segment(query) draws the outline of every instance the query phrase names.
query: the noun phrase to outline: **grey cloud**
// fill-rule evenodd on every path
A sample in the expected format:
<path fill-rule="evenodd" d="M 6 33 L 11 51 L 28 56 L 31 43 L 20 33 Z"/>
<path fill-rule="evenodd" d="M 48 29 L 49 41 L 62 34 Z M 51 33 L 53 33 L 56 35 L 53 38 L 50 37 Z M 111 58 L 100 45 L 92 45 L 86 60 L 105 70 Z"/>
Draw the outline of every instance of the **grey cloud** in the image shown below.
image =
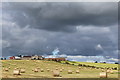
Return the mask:
<path fill-rule="evenodd" d="M 96 55 L 109 55 L 114 56 L 113 51 L 117 50 L 116 40 L 117 36 L 115 36 L 117 33 L 117 28 L 115 24 L 117 24 L 117 3 L 4 3 L 3 8 L 3 21 L 2 36 L 2 40 L 8 42 L 6 43 L 11 45 L 7 46 L 4 43 L 5 47 L 2 47 L 3 51 L 3 55 L 15 55 L 20 53 L 25 54 L 41 54 L 39 55 L 46 54 L 51 54 L 51 53 L 57 46 L 60 50 L 60 54 L 75 55 L 83 55 L 87 56 Z M 96 48 L 95 48 L 99 43 L 103 48 L 103 50 L 96 50 Z"/>
<path fill-rule="evenodd" d="M 24 27 L 29 24 L 31 26 L 29 27 L 35 28 L 47 30 L 52 31 L 60 31 L 71 32 L 75 32 L 76 30 L 75 26 L 82 25 L 86 25 L 103 26 L 107 26 L 112 25 L 117 23 L 117 3 L 97 3 L 62 3 L 33 3 L 27 2 L 29 3 L 4 3 L 3 10 L 3 12 L 8 12 L 12 17 L 14 22 L 15 22 L 21 26 L 22 27 Z"/>
<path fill-rule="evenodd" d="M 10 43 L 11 45 L 5 48 L 3 47 L 3 55 L 13 55 L 21 53 L 24 54 L 42 54 L 40 55 L 47 54 L 53 54 L 51 53 L 57 46 L 60 50 L 60 54 L 75 55 L 83 55 L 87 56 L 94 55 L 104 55 L 104 51 L 102 50 L 96 50 L 95 46 L 96 47 L 99 43 L 100 44 L 103 46 L 104 50 L 108 52 L 109 50 L 109 54 L 105 54 L 107 55 L 110 55 L 111 51 L 115 50 L 116 49 L 116 45 L 113 44 L 111 40 L 109 40 L 108 34 L 107 32 L 105 36 L 105 31 L 102 31 L 102 33 L 97 33 L 96 31 L 97 34 L 87 31 L 90 33 L 84 33 L 83 28 L 80 32 L 72 33 L 55 32 L 51 32 L 43 30 L 27 28 L 22 28 L 18 26 L 12 26 L 14 27 L 6 26 L 4 24 L 3 31 L 3 40 L 4 40 Z M 95 30 L 97 30 L 96 27 Z M 104 33 L 104 37 L 103 35 Z M 109 47 L 110 46 L 112 47 Z"/>

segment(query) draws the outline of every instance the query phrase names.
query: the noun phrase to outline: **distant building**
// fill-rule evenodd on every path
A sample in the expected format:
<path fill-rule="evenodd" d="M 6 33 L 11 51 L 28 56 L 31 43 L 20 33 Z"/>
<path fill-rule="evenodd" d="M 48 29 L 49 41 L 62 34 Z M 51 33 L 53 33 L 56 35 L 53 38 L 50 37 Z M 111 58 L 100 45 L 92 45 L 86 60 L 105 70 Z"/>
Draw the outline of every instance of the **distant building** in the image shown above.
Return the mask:
<path fill-rule="evenodd" d="M 31 60 L 32 58 L 32 56 L 24 56 L 20 59 L 25 60 Z"/>
<path fill-rule="evenodd" d="M 45 59 L 41 56 L 35 55 L 30 58 L 33 60 L 41 60 Z"/>
<path fill-rule="evenodd" d="M 15 56 L 13 56 L 9 57 L 10 60 L 14 60 L 15 58 Z"/>
<path fill-rule="evenodd" d="M 58 48 L 57 48 L 52 51 L 52 55 L 45 57 L 45 60 L 52 61 L 66 61 L 66 57 L 64 56 L 60 56 L 58 53 L 60 52 Z"/>
<path fill-rule="evenodd" d="M 45 60 L 52 61 L 66 61 L 66 59 L 64 58 L 45 58 Z"/>
<path fill-rule="evenodd" d="M 16 61 L 17 60 L 21 60 L 21 57 L 15 56 L 14 55 Z"/>
<path fill-rule="evenodd" d="M 41 56 L 36 55 L 32 56 L 26 56 L 23 55 L 19 56 L 10 56 L 9 59 L 12 60 L 40 60 L 45 59 Z"/>

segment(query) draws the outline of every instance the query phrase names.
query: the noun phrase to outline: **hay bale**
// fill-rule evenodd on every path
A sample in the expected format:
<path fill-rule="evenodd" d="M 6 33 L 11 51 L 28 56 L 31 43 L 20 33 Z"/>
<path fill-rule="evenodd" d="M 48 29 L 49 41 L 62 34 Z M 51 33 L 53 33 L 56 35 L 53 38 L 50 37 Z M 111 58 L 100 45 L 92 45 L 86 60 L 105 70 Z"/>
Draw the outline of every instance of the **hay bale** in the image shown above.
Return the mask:
<path fill-rule="evenodd" d="M 60 73 L 61 72 L 64 70 L 60 69 Z"/>
<path fill-rule="evenodd" d="M 55 69 L 58 70 L 58 68 Z"/>
<path fill-rule="evenodd" d="M 81 67 L 78 68 L 81 69 Z"/>
<path fill-rule="evenodd" d="M 100 72 L 100 78 L 107 78 L 107 72 Z"/>
<path fill-rule="evenodd" d="M 103 72 L 105 72 L 105 70 L 103 69 L 100 70 Z"/>
<path fill-rule="evenodd" d="M 9 70 L 10 69 L 6 68 L 3 70 L 8 72 Z"/>
<path fill-rule="evenodd" d="M 76 70 L 76 73 L 80 73 L 80 71 L 78 70 Z"/>
<path fill-rule="evenodd" d="M 68 74 L 72 74 L 72 70 L 68 70 Z"/>
<path fill-rule="evenodd" d="M 19 69 L 19 67 L 16 67 L 16 69 Z"/>
<path fill-rule="evenodd" d="M 39 70 L 42 72 L 44 72 L 44 69 Z"/>
<path fill-rule="evenodd" d="M 50 70 L 51 69 L 47 69 L 48 73 Z"/>
<path fill-rule="evenodd" d="M 31 70 L 34 71 L 34 69 Z"/>
<path fill-rule="evenodd" d="M 114 73 L 113 70 L 110 70 L 110 74 L 113 74 Z"/>
<path fill-rule="evenodd" d="M 53 70 L 53 76 L 56 77 L 60 77 L 60 72 L 57 70 Z"/>
<path fill-rule="evenodd" d="M 105 72 L 110 73 L 111 73 L 112 70 L 109 69 Z"/>
<path fill-rule="evenodd" d="M 13 70 L 13 75 L 20 75 L 20 70 Z"/>
<path fill-rule="evenodd" d="M 25 69 L 20 69 L 21 74 L 22 73 L 25 73 Z"/>
<path fill-rule="evenodd" d="M 34 72 L 38 72 L 38 69 L 34 69 Z"/>
<path fill-rule="evenodd" d="M 64 70 L 64 68 L 61 69 Z"/>
<path fill-rule="evenodd" d="M 7 67 L 10 69 L 12 67 Z"/>

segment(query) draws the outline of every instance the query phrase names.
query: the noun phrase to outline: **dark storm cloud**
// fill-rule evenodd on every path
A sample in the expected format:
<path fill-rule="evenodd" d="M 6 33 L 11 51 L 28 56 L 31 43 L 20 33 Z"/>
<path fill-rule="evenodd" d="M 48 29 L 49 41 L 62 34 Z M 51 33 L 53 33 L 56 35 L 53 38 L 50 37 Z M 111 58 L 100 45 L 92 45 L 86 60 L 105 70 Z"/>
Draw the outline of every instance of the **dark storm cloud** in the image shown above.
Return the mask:
<path fill-rule="evenodd" d="M 21 53 L 24 54 L 51 54 L 51 53 L 57 46 L 60 50 L 60 54 L 75 55 L 83 55 L 87 56 L 98 55 L 104 55 L 117 56 L 117 53 L 113 54 L 117 49 L 117 3 L 30 3 L 26 2 L 28 3 L 4 3 L 3 6 L 3 22 L 2 33 L 3 55 L 13 55 Z M 99 43 L 101 46 L 100 48 L 98 45 Z"/>
<path fill-rule="evenodd" d="M 50 2 L 52 3 L 4 3 L 3 6 L 5 6 L 3 12 L 8 12 L 12 17 L 14 22 L 15 22 L 22 27 L 24 27 L 29 24 L 31 28 L 37 28 L 52 31 L 59 31 L 74 32 L 76 31 L 75 26 L 80 25 L 87 25 L 104 26 L 108 26 L 117 23 L 117 3 L 82 3 L 54 3 Z"/>
<path fill-rule="evenodd" d="M 88 28 L 82 29 L 85 27 L 81 27 L 80 30 L 80 32 L 72 33 L 55 32 L 51 32 L 43 30 L 27 28 L 21 28 L 18 26 L 5 26 L 4 24 L 3 31 L 3 39 L 5 47 L 3 47 L 3 55 L 13 55 L 21 53 L 24 54 L 52 54 L 52 52 L 57 46 L 60 50 L 60 54 L 75 55 L 84 55 L 88 56 L 93 55 L 104 55 L 104 50 L 107 51 L 109 51 L 109 56 L 111 52 L 112 53 L 113 50 L 116 50 L 116 44 L 115 46 L 112 40 L 111 42 L 111 38 L 110 40 L 108 35 L 112 32 L 107 32 L 102 29 L 101 30 L 96 32 L 96 30 L 101 29 L 98 27 L 95 29 L 89 27 L 89 30 L 85 30 Z M 105 50 L 98 49 L 97 51 L 95 47 L 99 44 L 101 44 L 104 49 Z M 91 30 L 94 30 L 94 31 L 91 32 Z M 107 53 L 106 55 L 108 55 Z M 89 33 L 86 33 L 87 32 Z"/>

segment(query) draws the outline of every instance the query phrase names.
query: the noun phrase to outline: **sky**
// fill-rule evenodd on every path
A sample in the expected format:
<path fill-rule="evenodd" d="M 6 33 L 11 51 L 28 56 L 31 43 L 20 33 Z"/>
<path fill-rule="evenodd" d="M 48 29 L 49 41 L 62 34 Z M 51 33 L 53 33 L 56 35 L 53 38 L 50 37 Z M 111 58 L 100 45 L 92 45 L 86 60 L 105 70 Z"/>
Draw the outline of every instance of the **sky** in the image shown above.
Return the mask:
<path fill-rule="evenodd" d="M 50 55 L 55 48 L 58 48 L 60 52 L 58 53 L 61 55 L 66 54 L 64 55 L 68 55 L 71 59 L 71 56 L 76 58 L 82 56 L 86 56 L 87 58 L 90 56 L 103 56 L 108 59 L 112 59 L 116 60 L 118 57 L 118 3 L 114 2 L 56 2 L 24 2 L 4 2 L 0 8 L 2 8 L 2 37 L 0 45 L 2 44 L 2 55 L 5 56 L 18 55 L 16 54 L 30 55 L 34 54 L 43 55 Z"/>

